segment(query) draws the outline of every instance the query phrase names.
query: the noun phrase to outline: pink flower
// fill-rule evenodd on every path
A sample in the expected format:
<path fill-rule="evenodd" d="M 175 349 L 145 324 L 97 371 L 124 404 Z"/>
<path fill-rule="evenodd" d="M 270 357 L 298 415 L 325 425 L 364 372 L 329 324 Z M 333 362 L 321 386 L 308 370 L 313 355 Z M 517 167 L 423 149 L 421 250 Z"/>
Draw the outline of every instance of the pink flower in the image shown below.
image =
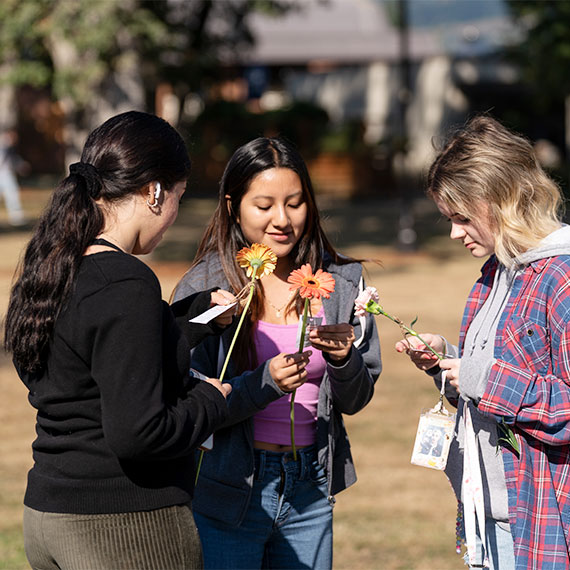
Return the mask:
<path fill-rule="evenodd" d="M 361 317 L 365 316 L 368 311 L 367 310 L 368 304 L 371 300 L 379 304 L 379 295 L 377 289 L 373 287 L 368 286 L 359 294 L 355 300 L 355 312 L 356 316 Z"/>

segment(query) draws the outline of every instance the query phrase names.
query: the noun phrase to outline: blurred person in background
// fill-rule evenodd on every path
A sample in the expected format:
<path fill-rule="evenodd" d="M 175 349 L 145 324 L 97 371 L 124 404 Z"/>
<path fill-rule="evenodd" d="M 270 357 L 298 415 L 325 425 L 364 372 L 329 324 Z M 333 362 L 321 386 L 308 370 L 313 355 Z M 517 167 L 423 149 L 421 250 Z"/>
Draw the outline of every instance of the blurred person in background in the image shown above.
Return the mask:
<path fill-rule="evenodd" d="M 24 501 L 24 538 L 27 557 L 33 569 L 189 569 L 202 567 L 201 547 L 191 509 L 195 476 L 194 449 L 227 419 L 226 397 L 231 388 L 212 379 L 201 381 L 190 377 L 190 348 L 207 335 L 221 332 L 233 317 L 226 311 L 211 325 L 189 325 L 189 318 L 215 304 L 228 304 L 234 296 L 215 287 L 169 305 L 163 301 L 159 281 L 149 267 L 134 256 L 151 253 L 176 217 L 190 171 L 190 161 L 182 138 L 168 123 L 153 115 L 133 111 L 112 117 L 88 136 L 80 162 L 70 165 L 70 174 L 58 185 L 28 245 L 10 298 L 5 327 L 5 344 L 28 391 L 30 403 L 37 409 L 36 438 L 33 444 L 34 465 L 30 471 Z"/>
<path fill-rule="evenodd" d="M 14 129 L 6 129 L 0 133 L 0 193 L 3 198 L 7 212 L 9 223 L 14 226 L 20 226 L 25 224 L 25 220 L 20 198 L 20 189 L 17 177 L 17 174 L 25 174 L 30 166 L 19 157 L 16 151 L 17 137 L 17 131 Z"/>
<path fill-rule="evenodd" d="M 461 503 L 467 548 L 466 561 L 471 567 L 488 566 L 493 569 L 570 568 L 568 538 L 570 520 L 570 227 L 561 222 L 563 199 L 559 188 L 544 172 L 529 141 L 487 116 L 473 118 L 450 139 L 429 169 L 427 193 L 451 224 L 450 238 L 461 241 L 474 257 L 486 259 L 480 276 L 469 295 L 462 322 L 458 348 L 437 334 L 421 333 L 424 340 L 445 357 L 439 362 L 415 337 L 396 343 L 396 350 L 408 353 L 416 366 L 434 377 L 440 387 L 445 374 L 447 398 L 458 407 L 455 437 L 445 470 Z"/>
<path fill-rule="evenodd" d="M 175 300 L 217 283 L 235 293 L 249 283 L 245 271 L 236 264 L 236 253 L 256 242 L 270 247 L 277 257 L 276 271 L 260 279 L 251 312 L 232 355 L 227 374 L 233 389 L 228 399 L 230 414 L 225 424 L 214 433 L 213 449 L 205 453 L 198 480 L 194 510 L 204 549 L 205 568 L 214 569 L 297 568 L 328 569 L 332 567 L 333 533 L 332 524 L 335 495 L 354 483 L 356 476 L 342 414 L 354 414 L 364 408 L 373 396 L 374 385 L 381 371 L 380 345 L 373 316 L 356 318 L 352 306 L 363 285 L 361 263 L 336 253 L 322 229 L 309 174 L 301 156 L 291 144 L 280 138 L 258 138 L 239 148 L 230 159 L 221 180 L 218 205 L 199 246 L 194 263 L 175 290 Z M 316 297 L 310 301 L 311 315 L 324 320 L 308 332 L 309 348 L 300 353 L 297 335 L 304 301 L 287 280 L 291 272 L 306 264 L 330 273 L 335 281 L 330 298 Z M 207 339 L 193 351 L 193 365 L 206 375 L 217 375 L 233 335 L 233 326 L 220 338 Z M 291 446 L 290 407 L 292 390 L 296 390 L 295 405 L 296 461 Z"/>

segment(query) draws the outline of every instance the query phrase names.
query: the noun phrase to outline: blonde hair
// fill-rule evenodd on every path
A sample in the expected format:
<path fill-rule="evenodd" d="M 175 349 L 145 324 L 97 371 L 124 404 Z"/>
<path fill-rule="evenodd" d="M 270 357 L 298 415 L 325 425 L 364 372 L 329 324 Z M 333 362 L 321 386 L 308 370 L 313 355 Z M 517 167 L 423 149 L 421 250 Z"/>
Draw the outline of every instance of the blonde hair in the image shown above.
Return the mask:
<path fill-rule="evenodd" d="M 544 171 L 540 165 L 530 142 L 522 136 L 512 132 L 491 117 L 483 115 L 472 119 L 448 141 L 429 169 L 427 184 L 427 195 L 441 202 L 459 215 L 476 220 L 481 213 L 481 207 L 486 203 L 491 219 L 491 228 L 495 236 L 495 255 L 502 264 L 511 265 L 514 257 L 539 244 L 543 238 L 560 227 L 564 204 L 560 188 Z"/>

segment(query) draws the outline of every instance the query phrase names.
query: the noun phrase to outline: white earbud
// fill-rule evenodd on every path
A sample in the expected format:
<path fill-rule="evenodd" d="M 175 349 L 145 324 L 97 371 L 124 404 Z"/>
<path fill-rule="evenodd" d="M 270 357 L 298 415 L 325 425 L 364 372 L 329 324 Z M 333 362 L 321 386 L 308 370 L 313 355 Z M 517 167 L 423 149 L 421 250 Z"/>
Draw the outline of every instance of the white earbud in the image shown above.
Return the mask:
<path fill-rule="evenodd" d="M 153 193 L 153 202 L 151 203 L 147 197 L 146 203 L 149 208 L 151 208 L 151 210 L 158 211 L 159 205 L 159 199 L 161 192 L 161 186 L 159 182 L 155 182 L 155 189 Z"/>

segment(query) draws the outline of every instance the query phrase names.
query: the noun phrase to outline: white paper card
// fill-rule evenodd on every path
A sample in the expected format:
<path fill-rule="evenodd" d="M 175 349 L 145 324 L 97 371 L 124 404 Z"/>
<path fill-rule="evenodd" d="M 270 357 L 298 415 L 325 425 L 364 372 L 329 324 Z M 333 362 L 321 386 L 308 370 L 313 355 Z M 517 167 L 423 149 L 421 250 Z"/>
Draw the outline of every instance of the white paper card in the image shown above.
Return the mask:
<path fill-rule="evenodd" d="M 192 323 L 202 324 L 206 324 L 229 309 L 233 307 L 238 303 L 235 302 L 227 305 L 215 305 L 199 315 L 188 321 Z"/>
<path fill-rule="evenodd" d="M 190 372 L 191 376 L 196 378 L 200 380 L 207 380 L 208 378 L 209 377 L 205 375 L 197 370 L 193 368 L 190 368 Z"/>
<path fill-rule="evenodd" d="M 311 328 L 315 328 L 321 325 L 323 318 L 321 317 L 307 317 L 307 324 L 305 332 L 304 341 L 304 347 L 310 346 L 309 335 Z M 297 330 L 296 339 L 296 346 L 299 346 L 301 334 L 302 326 L 302 319 L 301 319 L 298 326 Z"/>
<path fill-rule="evenodd" d="M 199 447 L 200 450 L 206 451 L 210 451 L 213 447 L 213 434 L 211 434 Z"/>

